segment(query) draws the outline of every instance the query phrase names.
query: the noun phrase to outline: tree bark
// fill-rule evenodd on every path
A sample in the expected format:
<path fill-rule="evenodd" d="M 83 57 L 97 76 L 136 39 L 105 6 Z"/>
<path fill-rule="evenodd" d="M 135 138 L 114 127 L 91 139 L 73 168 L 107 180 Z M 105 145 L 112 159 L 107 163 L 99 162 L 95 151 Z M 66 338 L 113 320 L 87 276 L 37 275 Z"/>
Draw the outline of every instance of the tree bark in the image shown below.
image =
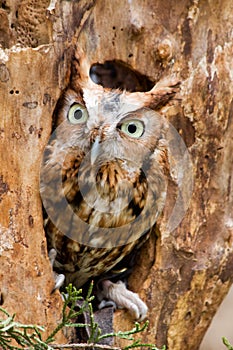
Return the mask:
<path fill-rule="evenodd" d="M 172 232 L 167 226 L 174 204 L 174 193 L 171 185 L 163 215 L 156 227 L 160 238 L 155 242 L 155 235 L 143 248 L 138 263 L 129 280 L 130 288 L 140 293 L 149 308 L 149 328 L 143 339 L 144 342 L 154 342 L 159 347 L 165 344 L 170 350 L 197 349 L 217 309 L 233 281 L 233 196 L 232 192 L 233 152 L 233 101 L 232 64 L 233 46 L 232 42 L 233 8 L 230 0 L 216 1 L 145 1 L 108 0 L 86 1 L 8 1 L 1 1 L 0 18 L 0 103 L 2 114 L 0 122 L 0 152 L 1 156 L 0 181 L 1 245 L 0 249 L 1 277 L 1 303 L 8 311 L 16 312 L 19 321 L 47 325 L 51 329 L 60 317 L 62 303 L 59 294 L 51 295 L 52 275 L 47 256 L 38 183 L 41 157 L 50 133 L 52 112 L 61 90 L 68 84 L 73 46 L 77 43 L 85 52 L 91 65 L 108 61 L 122 61 L 154 82 L 166 77 L 176 76 L 181 82 L 180 92 L 175 101 L 159 111 L 174 125 L 185 142 L 192 158 L 193 191 L 189 207 L 181 223 Z M 115 313 L 115 330 L 132 328 L 132 321 L 123 310 Z"/>

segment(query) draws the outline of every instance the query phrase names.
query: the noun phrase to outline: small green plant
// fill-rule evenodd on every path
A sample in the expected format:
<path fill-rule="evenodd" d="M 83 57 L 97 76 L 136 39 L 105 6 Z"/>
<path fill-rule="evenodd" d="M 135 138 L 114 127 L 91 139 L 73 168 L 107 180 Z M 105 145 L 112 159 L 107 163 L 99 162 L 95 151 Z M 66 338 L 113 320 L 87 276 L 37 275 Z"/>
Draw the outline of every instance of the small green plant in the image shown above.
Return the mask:
<path fill-rule="evenodd" d="M 10 350 L 20 349 L 25 347 L 29 347 L 33 349 L 48 349 L 48 347 L 39 347 L 39 344 L 42 344 L 46 346 L 46 344 L 42 341 L 41 337 L 41 333 L 44 329 L 41 327 L 33 325 L 25 325 L 15 321 L 15 315 L 11 316 L 7 311 L 0 307 L 0 311 L 7 317 L 3 320 L 0 320 L 0 346 L 4 349 L 12 349 Z M 13 339 L 20 347 L 15 346 L 11 345 Z"/>
<path fill-rule="evenodd" d="M 112 349 L 116 350 L 120 348 L 102 345 L 99 342 L 105 338 L 119 338 L 131 341 L 130 345 L 126 346 L 123 350 L 145 347 L 152 350 L 159 350 L 155 345 L 151 344 L 142 343 L 141 340 L 134 340 L 134 334 L 141 333 L 148 327 L 148 320 L 141 327 L 139 323 L 135 323 L 135 327 L 131 330 L 127 331 L 122 331 L 105 334 L 103 334 L 97 322 L 95 322 L 94 317 L 92 302 L 94 298 L 92 295 L 93 284 L 91 284 L 85 300 L 82 295 L 82 289 L 78 290 L 70 284 L 66 289 L 66 293 L 63 293 L 64 301 L 61 321 L 51 334 L 44 341 L 42 336 L 44 331 L 44 327 L 33 325 L 22 324 L 15 321 L 15 315 L 11 316 L 7 311 L 0 307 L 0 312 L 4 314 L 4 319 L 0 319 L 0 345 L 3 349 L 18 350 L 22 349 L 35 350 L 48 350 L 69 348 Z M 90 335 L 88 340 L 88 344 L 74 344 L 58 345 L 52 344 L 55 340 L 56 334 L 65 327 L 74 327 L 78 328 L 89 327 L 90 331 Z M 78 317 L 85 313 L 89 313 L 90 324 L 73 322 L 79 318 Z M 166 350 L 165 346 L 160 350 Z"/>
<path fill-rule="evenodd" d="M 222 339 L 224 346 L 225 344 L 228 350 L 233 350 L 233 347 L 227 339 L 228 338 L 223 337 Z"/>

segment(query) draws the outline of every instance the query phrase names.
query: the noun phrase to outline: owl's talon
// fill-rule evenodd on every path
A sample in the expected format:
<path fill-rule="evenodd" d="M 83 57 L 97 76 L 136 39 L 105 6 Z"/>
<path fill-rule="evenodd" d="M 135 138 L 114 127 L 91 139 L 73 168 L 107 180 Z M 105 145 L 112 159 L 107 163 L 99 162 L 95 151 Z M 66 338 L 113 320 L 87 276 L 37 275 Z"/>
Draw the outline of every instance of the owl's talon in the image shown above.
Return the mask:
<path fill-rule="evenodd" d="M 54 275 L 55 283 L 52 293 L 53 292 L 58 289 L 59 290 L 64 283 L 65 279 L 65 275 L 63 274 L 56 274 L 54 271 Z"/>
<path fill-rule="evenodd" d="M 115 302 L 111 300 L 102 300 L 98 306 L 99 311 L 100 310 L 107 307 L 113 307 L 114 310 L 118 309 L 117 308 L 117 306 Z"/>
<path fill-rule="evenodd" d="M 50 263 L 53 269 L 54 264 L 57 254 L 56 250 L 53 248 L 51 249 L 50 249 L 48 254 L 50 262 Z"/>
<path fill-rule="evenodd" d="M 55 283 L 53 288 L 51 294 L 55 292 L 54 291 L 58 289 L 59 290 L 64 283 L 65 279 L 65 275 L 63 274 L 58 274 L 54 271 L 53 270 L 54 278 Z M 56 250 L 53 248 L 49 251 L 48 255 L 49 257 L 50 263 L 53 269 L 54 264 L 57 254 Z"/>
<path fill-rule="evenodd" d="M 148 309 L 146 305 L 140 298 L 137 294 L 127 289 L 125 285 L 121 280 L 116 283 L 112 283 L 109 279 L 102 282 L 103 291 L 102 289 L 101 294 L 102 298 L 106 298 L 111 301 L 112 301 L 116 304 L 118 308 L 122 307 L 127 309 L 131 314 L 133 318 L 139 321 L 143 321 L 146 317 Z"/>

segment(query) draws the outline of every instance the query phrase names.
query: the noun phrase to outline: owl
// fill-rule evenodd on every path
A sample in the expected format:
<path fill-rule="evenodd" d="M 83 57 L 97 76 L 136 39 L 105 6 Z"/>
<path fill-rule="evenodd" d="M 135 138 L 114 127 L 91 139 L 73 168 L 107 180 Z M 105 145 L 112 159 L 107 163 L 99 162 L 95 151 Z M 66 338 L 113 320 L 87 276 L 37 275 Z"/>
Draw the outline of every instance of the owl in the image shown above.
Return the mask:
<path fill-rule="evenodd" d="M 158 84 L 148 92 L 131 92 L 109 89 L 94 83 L 89 76 L 90 66 L 84 55 L 77 51 L 73 58 L 70 84 L 61 95 L 54 112 L 53 121 L 53 132 L 45 149 L 41 172 L 41 195 L 46 216 L 45 223 L 49 254 L 57 279 L 55 286 L 59 288 L 65 278 L 65 284 L 73 283 L 78 289 L 94 279 L 97 285 L 99 300 L 112 301 L 118 306 L 127 308 L 135 319 L 142 320 L 146 317 L 147 307 L 137 294 L 130 291 L 121 280 L 121 276 L 132 266 L 133 259 L 141 246 L 149 237 L 165 203 L 167 182 L 166 178 L 167 156 L 166 137 L 167 125 L 164 119 L 151 108 L 156 109 L 167 103 L 176 91 L 176 84 L 165 82 Z"/>

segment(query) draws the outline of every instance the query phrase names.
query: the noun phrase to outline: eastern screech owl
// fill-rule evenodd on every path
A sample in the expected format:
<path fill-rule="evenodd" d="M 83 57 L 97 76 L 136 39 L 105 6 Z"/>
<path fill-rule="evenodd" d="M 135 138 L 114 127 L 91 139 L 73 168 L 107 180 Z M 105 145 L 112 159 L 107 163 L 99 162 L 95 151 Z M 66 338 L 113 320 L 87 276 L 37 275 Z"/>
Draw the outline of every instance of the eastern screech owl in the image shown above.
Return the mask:
<path fill-rule="evenodd" d="M 106 89 L 92 81 L 89 76 L 89 67 L 84 57 L 74 57 L 71 82 L 60 98 L 54 113 L 54 132 L 45 150 L 41 178 L 41 192 L 44 206 L 48 216 L 45 223 L 48 245 L 52 256 L 54 270 L 65 275 L 66 283 L 72 282 L 78 289 L 91 279 L 101 276 L 101 298 L 114 300 L 116 304 L 128 308 L 136 319 L 143 319 L 146 315 L 147 307 L 136 294 L 128 291 L 123 283 L 113 283 L 104 278 L 118 275 L 114 268 L 135 249 L 139 248 L 148 237 L 155 222 L 164 205 L 166 189 L 164 170 L 166 162 L 166 145 L 165 141 L 166 125 L 163 118 L 149 108 L 164 104 L 173 96 L 176 89 L 172 84 L 158 84 L 148 92 L 139 92 L 131 93 L 118 90 Z"/>

